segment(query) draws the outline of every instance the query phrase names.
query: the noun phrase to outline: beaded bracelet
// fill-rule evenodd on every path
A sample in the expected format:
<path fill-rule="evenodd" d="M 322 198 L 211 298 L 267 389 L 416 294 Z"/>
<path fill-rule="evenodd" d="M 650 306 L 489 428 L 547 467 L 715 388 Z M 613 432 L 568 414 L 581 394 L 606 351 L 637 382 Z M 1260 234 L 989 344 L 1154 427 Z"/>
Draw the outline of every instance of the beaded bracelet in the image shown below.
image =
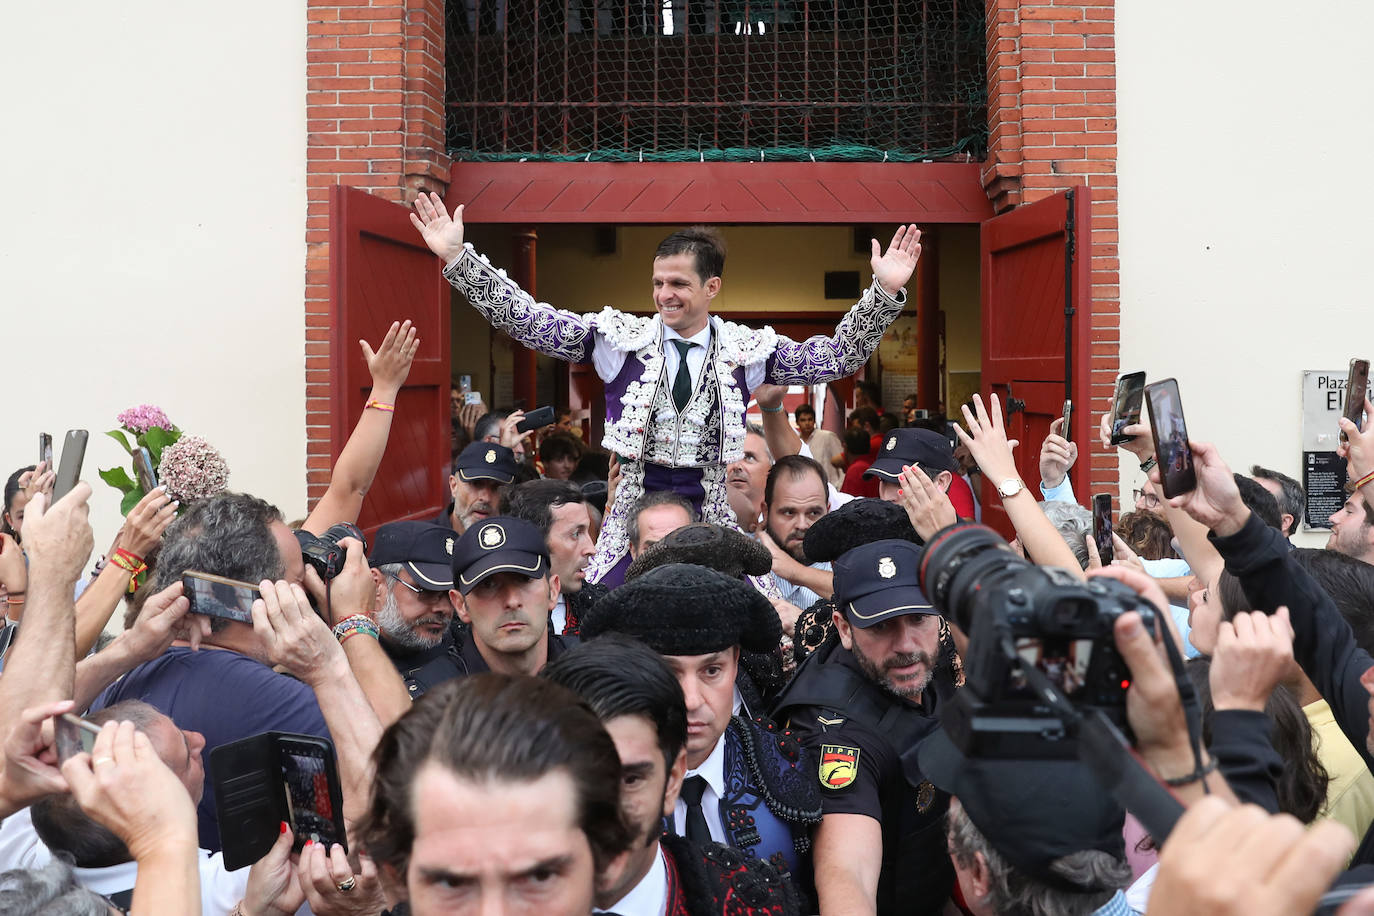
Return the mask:
<path fill-rule="evenodd" d="M 1374 471 L 1371 471 L 1356 481 L 1354 485 L 1354 490 L 1359 490 L 1367 484 L 1374 480 Z"/>
<path fill-rule="evenodd" d="M 1147 473 L 1157 466 L 1157 460 L 1155 456 L 1152 456 L 1140 464 L 1141 471 Z"/>
<path fill-rule="evenodd" d="M 348 638 L 359 633 L 363 633 L 375 639 L 379 639 L 379 628 L 375 621 L 365 615 L 358 614 L 342 619 L 333 629 L 333 633 L 341 644 Z"/>
<path fill-rule="evenodd" d="M 759 405 L 761 411 L 767 413 L 776 413 L 781 412 L 785 409 L 781 405 L 774 407 L 770 407 Z"/>
<path fill-rule="evenodd" d="M 370 408 L 375 408 L 387 412 L 394 412 L 396 405 L 383 402 L 379 400 L 371 399 L 365 405 L 365 409 Z"/>

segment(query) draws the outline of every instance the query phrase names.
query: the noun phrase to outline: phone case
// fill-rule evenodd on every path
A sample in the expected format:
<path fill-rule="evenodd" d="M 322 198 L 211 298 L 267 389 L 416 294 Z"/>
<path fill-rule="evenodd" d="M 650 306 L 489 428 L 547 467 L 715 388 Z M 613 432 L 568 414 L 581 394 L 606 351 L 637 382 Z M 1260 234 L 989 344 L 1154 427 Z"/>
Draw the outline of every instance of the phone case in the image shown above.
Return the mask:
<path fill-rule="evenodd" d="M 294 848 L 298 851 L 310 837 L 297 828 L 306 825 L 294 814 L 282 761 L 283 747 L 300 751 L 309 750 L 324 765 L 312 781 L 312 790 L 328 799 L 332 837 L 329 841 L 347 847 L 343 821 L 341 791 L 334 748 L 330 741 L 319 737 L 277 732 L 268 732 L 216 747 L 209 757 L 209 772 L 215 796 L 220 837 L 225 868 L 231 870 L 251 865 L 263 857 L 279 837 L 281 822 L 292 824 L 295 835 Z M 306 818 L 309 827 L 320 827 L 313 819 Z"/>
<path fill-rule="evenodd" d="M 88 436 L 88 430 L 68 430 L 61 454 L 60 466 L 57 472 L 52 497 L 54 503 L 64 497 L 73 488 L 80 478 Z"/>
<path fill-rule="evenodd" d="M 1134 440 L 1135 436 L 1121 434 L 1120 429 L 1139 422 L 1145 385 L 1145 372 L 1123 374 L 1118 379 L 1113 399 L 1111 444 L 1118 445 Z"/>
<path fill-rule="evenodd" d="M 251 605 L 260 595 L 258 587 L 253 584 L 188 570 L 182 577 L 184 594 L 190 603 L 189 612 L 248 624 L 252 624 Z"/>
<path fill-rule="evenodd" d="M 1146 386 L 1146 400 L 1161 478 L 1161 489 L 1165 498 L 1172 498 L 1192 491 L 1197 485 L 1181 400 L 1176 380 L 1166 379 Z"/>

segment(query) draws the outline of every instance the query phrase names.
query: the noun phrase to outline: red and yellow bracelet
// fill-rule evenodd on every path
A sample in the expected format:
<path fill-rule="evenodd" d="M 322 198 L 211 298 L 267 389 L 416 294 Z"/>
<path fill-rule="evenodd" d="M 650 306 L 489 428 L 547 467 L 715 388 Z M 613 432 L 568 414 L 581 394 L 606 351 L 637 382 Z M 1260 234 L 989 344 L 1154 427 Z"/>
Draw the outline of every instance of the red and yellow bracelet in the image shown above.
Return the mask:
<path fill-rule="evenodd" d="M 139 583 L 139 576 L 146 572 L 148 568 L 143 558 L 125 549 L 118 548 L 110 558 L 109 562 L 130 574 L 129 594 L 136 593 Z"/>
<path fill-rule="evenodd" d="M 372 408 L 378 409 L 387 412 L 394 412 L 395 408 L 394 404 L 386 403 L 376 399 L 371 399 L 365 405 L 365 409 Z"/>
<path fill-rule="evenodd" d="M 1354 489 L 1358 490 L 1371 482 L 1374 482 L 1374 471 L 1371 471 L 1358 479 L 1354 485 Z"/>

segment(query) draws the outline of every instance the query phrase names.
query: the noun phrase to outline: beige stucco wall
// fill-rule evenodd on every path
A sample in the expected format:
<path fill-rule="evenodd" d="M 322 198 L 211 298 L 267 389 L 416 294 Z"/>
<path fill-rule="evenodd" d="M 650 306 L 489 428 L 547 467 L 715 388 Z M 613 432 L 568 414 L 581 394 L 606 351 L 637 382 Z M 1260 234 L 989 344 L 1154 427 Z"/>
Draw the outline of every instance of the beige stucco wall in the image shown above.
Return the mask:
<path fill-rule="evenodd" d="M 1237 471 L 1257 462 L 1300 478 L 1300 371 L 1344 367 L 1351 356 L 1374 354 L 1374 337 L 1369 332 L 1369 227 L 1359 188 L 1361 154 L 1374 142 L 1374 124 L 1364 115 L 1370 84 L 1363 38 L 1374 25 L 1374 6 L 1357 0 L 1334 0 L 1318 8 L 1272 2 L 1244 6 L 1164 0 L 1122 0 L 1117 6 L 1122 368 L 1178 377 L 1191 436 L 1216 443 Z M 1123 488 L 1128 490 L 1141 476 L 1123 464 Z M 1325 536 L 1311 535 L 1304 542 L 1319 547 Z"/>
<path fill-rule="evenodd" d="M 290 518 L 305 508 L 304 348 L 305 118 L 305 0 L 246 0 L 231 7 L 153 0 L 120 3 L 32 4 L 8 20 L 0 69 L 7 140 L 0 148 L 0 172 L 7 176 L 0 232 L 0 313 L 7 377 L 0 468 L 4 474 L 35 459 L 39 430 L 91 429 L 85 476 L 95 489 L 93 519 L 101 552 L 119 524 L 117 493 L 95 477 L 95 470 L 128 461 L 120 447 L 99 433 L 114 427 L 116 412 L 136 403 L 156 402 L 184 429 L 204 436 L 223 451 L 232 469 L 231 486 L 275 501 Z"/>

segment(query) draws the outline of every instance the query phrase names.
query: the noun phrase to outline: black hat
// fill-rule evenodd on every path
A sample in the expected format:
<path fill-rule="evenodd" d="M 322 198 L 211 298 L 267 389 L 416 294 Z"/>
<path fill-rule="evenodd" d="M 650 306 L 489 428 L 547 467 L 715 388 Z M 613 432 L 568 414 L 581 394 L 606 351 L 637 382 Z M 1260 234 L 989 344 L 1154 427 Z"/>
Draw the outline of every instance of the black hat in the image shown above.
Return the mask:
<path fill-rule="evenodd" d="M 502 484 L 511 482 L 518 470 L 513 451 L 506 446 L 477 440 L 467 445 L 454 461 L 454 473 L 465 482 L 480 479 L 493 480 Z"/>
<path fill-rule="evenodd" d="M 886 434 L 871 465 L 864 473 L 864 477 L 876 476 L 894 482 L 898 480 L 901 471 L 905 466 L 918 465 L 931 476 L 943 470 L 954 472 L 958 471 L 958 465 L 953 456 L 953 448 L 947 436 L 929 429 L 908 427 L 892 430 Z"/>
<path fill-rule="evenodd" d="M 453 587 L 452 562 L 457 534 L 450 528 L 423 521 L 402 521 L 383 525 L 377 531 L 369 564 L 374 567 L 393 564 L 403 564 L 410 572 L 417 587 L 430 591 L 447 591 Z"/>
<path fill-rule="evenodd" d="M 606 632 L 617 632 L 636 637 L 663 655 L 688 656 L 711 654 L 737 645 L 756 652 L 776 651 L 782 630 L 777 614 L 770 602 L 748 583 L 705 567 L 691 564 L 671 564 L 652 569 L 616 589 L 594 605 L 584 617 L 580 635 L 586 640 Z"/>
<path fill-rule="evenodd" d="M 694 564 L 715 570 L 738 580 L 746 575 L 761 576 L 771 572 L 773 557 L 763 545 L 737 530 L 704 523 L 693 523 L 674 530 L 634 559 L 626 572 L 625 581 L 629 581 L 652 569 L 669 564 Z"/>
<path fill-rule="evenodd" d="M 1053 861 L 1080 851 L 1099 850 L 1124 861 L 1123 808 L 1089 768 L 1077 760 L 1046 760 L 968 759 L 958 750 L 944 730 L 940 728 L 921 741 L 918 753 L 920 771 L 932 784 L 958 798 L 971 821 L 992 845 L 1011 864 L 1053 884 L 1068 885 L 1067 879 L 1048 868 Z M 1084 892 L 1109 888 L 1081 887 Z"/>
<path fill-rule="evenodd" d="M 809 563 L 833 562 L 845 553 L 861 545 L 884 539 L 902 539 L 917 544 L 922 543 L 904 508 L 897 504 L 874 498 L 861 498 L 852 500 L 820 517 L 807 531 L 803 541 L 804 551 Z"/>
<path fill-rule="evenodd" d="M 912 614 L 939 615 L 920 589 L 917 572 L 923 549 L 903 540 L 882 540 L 854 548 L 833 563 L 835 604 L 845 610 L 848 621 L 855 627 L 868 628 L 891 618 Z"/>
<path fill-rule="evenodd" d="M 544 577 L 550 568 L 544 537 L 535 525 L 520 519 L 497 515 L 470 526 L 456 543 L 452 563 L 453 578 L 458 591 L 465 596 L 481 581 L 493 573 L 512 572 L 532 579 Z"/>

